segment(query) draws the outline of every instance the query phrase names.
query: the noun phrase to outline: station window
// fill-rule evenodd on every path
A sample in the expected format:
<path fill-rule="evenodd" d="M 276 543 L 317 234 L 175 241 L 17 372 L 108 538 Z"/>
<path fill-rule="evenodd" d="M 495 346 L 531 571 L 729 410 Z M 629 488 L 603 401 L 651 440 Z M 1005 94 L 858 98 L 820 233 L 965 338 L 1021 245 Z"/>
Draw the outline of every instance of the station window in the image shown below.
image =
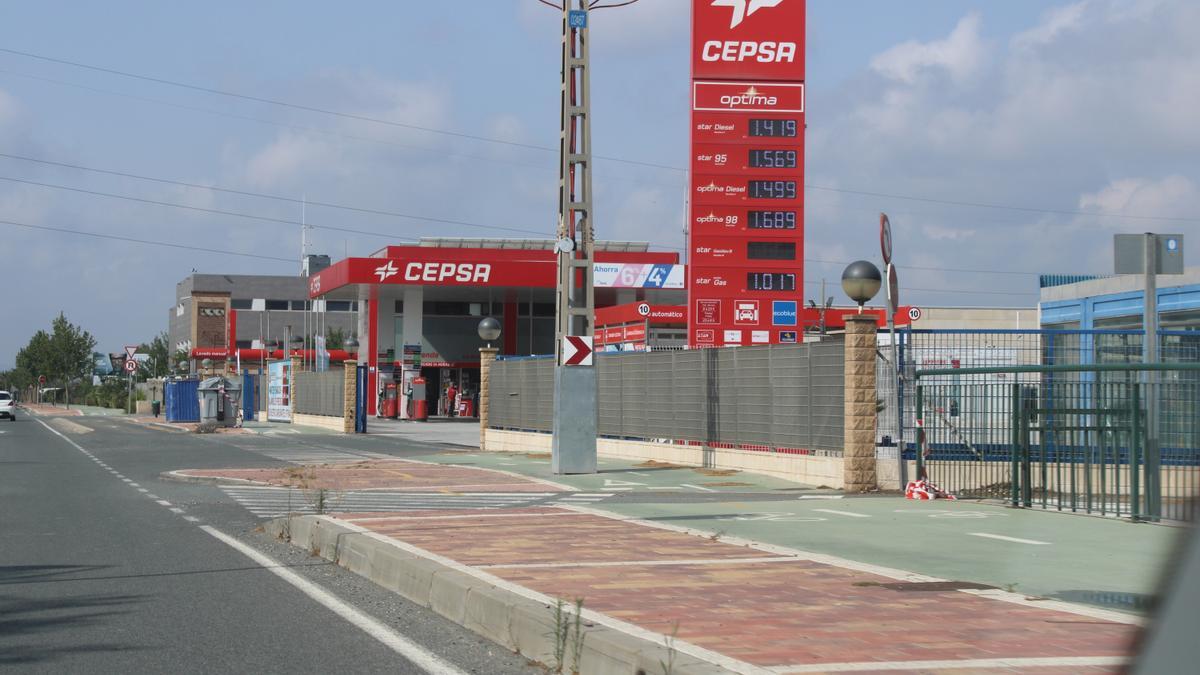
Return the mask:
<path fill-rule="evenodd" d="M 294 311 L 305 311 L 311 309 L 311 306 L 309 302 L 304 300 L 294 300 L 290 302 L 291 308 Z"/>
<path fill-rule="evenodd" d="M 394 314 L 398 315 L 403 314 L 404 308 L 404 304 L 403 300 L 396 300 L 394 303 Z"/>
<path fill-rule="evenodd" d="M 236 347 L 240 349 L 247 349 L 252 347 L 253 341 L 249 340 L 238 340 L 235 344 Z"/>
<path fill-rule="evenodd" d="M 231 309 L 240 310 L 252 310 L 253 299 L 231 299 L 230 304 Z"/>
<path fill-rule="evenodd" d="M 334 301 L 327 301 L 325 306 L 326 311 L 335 312 L 347 312 L 352 311 L 351 307 L 352 305 L 351 301 Z"/>
<path fill-rule="evenodd" d="M 290 307 L 290 302 L 286 300 L 277 300 L 267 299 L 265 302 L 265 308 L 268 310 L 288 310 Z"/>

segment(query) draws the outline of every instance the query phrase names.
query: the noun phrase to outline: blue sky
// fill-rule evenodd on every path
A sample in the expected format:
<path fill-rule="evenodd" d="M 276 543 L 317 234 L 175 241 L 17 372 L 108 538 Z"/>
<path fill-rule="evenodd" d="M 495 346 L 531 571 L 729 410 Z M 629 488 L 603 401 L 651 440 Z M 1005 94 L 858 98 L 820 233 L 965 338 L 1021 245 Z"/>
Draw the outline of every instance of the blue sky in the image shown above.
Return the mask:
<path fill-rule="evenodd" d="M 1111 267 L 1111 234 L 1151 230 L 1189 233 L 1187 257 L 1198 261 L 1199 219 L 1200 210 L 1200 127 L 1193 118 L 1200 107 L 1200 9 L 1187 0 L 979 1 L 926 0 L 912 2 L 809 0 L 806 288 L 814 298 L 820 279 L 836 280 L 845 261 L 875 255 L 875 214 L 882 209 L 892 216 L 905 301 L 916 304 L 1030 306 L 1036 302 L 1036 272 L 1106 273 Z M 6 3 L 0 10 L 0 48 L 331 110 L 535 146 L 557 145 L 558 17 L 535 0 L 466 0 L 459 2 L 70 2 Z M 555 218 L 555 153 L 352 120 L 205 93 L 0 51 L 0 152 L 135 174 L 550 234 Z M 0 224 L 0 269 L 9 283 L 0 311 L 0 368 L 9 367 L 17 349 L 60 310 L 94 332 L 108 351 L 163 331 L 176 283 L 192 271 L 292 273 L 294 264 L 97 240 Z M 597 154 L 678 168 L 687 164 L 687 0 L 643 0 L 632 7 L 597 13 L 593 20 L 594 135 Z M 0 179 L 0 219 L 290 258 L 298 257 L 299 227 L 141 203 Z M 640 239 L 682 248 L 683 172 L 602 160 L 595 169 L 599 236 Z M 0 157 L 0 176 L 287 220 L 299 219 L 298 205 L 55 167 Z M 439 235 L 488 236 L 498 231 L 313 207 L 307 217 L 315 224 L 385 233 L 379 238 L 316 228 L 314 252 L 366 254 L 390 242 Z M 1053 212 L 975 208 L 833 191 L 824 188 L 1045 209 Z"/>

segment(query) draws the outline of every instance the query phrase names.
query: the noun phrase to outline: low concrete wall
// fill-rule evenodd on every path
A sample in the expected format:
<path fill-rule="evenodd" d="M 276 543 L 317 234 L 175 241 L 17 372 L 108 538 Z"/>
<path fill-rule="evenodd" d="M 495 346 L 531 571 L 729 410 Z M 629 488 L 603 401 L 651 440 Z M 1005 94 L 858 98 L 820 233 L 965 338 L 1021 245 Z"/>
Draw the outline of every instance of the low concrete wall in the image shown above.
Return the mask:
<path fill-rule="evenodd" d="M 340 417 L 294 413 L 292 417 L 292 423 L 305 426 L 317 427 L 340 433 L 344 433 L 344 418 Z"/>
<path fill-rule="evenodd" d="M 556 633 L 553 599 L 412 546 L 325 516 L 295 516 L 265 522 L 265 532 L 315 555 L 320 556 L 443 616 L 476 633 L 534 661 L 553 665 Z M 592 675 L 641 675 L 662 670 L 662 664 L 672 662 L 674 675 L 732 675 L 733 671 L 687 653 L 692 646 L 673 642 L 664 635 L 652 640 L 653 633 L 636 634 L 606 625 L 614 620 L 584 609 L 583 619 L 587 629 L 578 655 L 570 642 L 564 658 L 568 665 L 578 660 L 580 672 Z"/>
<path fill-rule="evenodd" d="M 771 476 L 810 485 L 839 489 L 843 488 L 843 458 L 838 456 L 798 455 L 667 443 L 601 438 L 597 442 L 597 451 L 600 456 L 637 461 L 656 461 L 691 466 L 738 470 Z M 490 429 L 485 429 L 483 450 L 497 452 L 551 452 L 551 435 L 545 433 Z M 877 472 L 880 486 L 884 489 L 898 489 L 898 469 L 896 459 L 877 459 Z M 915 475 L 915 462 L 909 462 L 909 476 Z"/>

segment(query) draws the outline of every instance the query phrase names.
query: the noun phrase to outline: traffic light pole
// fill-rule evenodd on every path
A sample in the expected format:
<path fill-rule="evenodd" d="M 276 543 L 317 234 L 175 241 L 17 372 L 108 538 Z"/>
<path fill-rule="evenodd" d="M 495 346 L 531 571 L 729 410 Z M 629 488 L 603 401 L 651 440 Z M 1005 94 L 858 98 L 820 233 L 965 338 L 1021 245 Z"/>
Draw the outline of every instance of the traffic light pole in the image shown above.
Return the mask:
<path fill-rule="evenodd" d="M 595 473 L 597 468 L 596 447 L 597 423 L 597 380 L 594 366 L 564 366 L 564 337 L 583 336 L 591 338 L 594 333 L 594 241 L 591 166 L 589 43 L 588 33 L 589 0 L 564 0 L 562 8 L 562 52 L 559 204 L 556 249 L 557 254 L 555 402 L 553 424 L 552 469 L 555 474 Z"/>

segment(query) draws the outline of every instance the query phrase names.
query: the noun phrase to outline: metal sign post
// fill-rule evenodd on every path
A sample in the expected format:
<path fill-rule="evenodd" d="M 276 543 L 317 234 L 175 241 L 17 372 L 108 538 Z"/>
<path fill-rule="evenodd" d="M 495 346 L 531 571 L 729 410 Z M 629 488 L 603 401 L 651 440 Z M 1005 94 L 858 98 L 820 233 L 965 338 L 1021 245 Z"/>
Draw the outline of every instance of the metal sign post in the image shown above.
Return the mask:
<path fill-rule="evenodd" d="M 894 371 L 895 389 L 891 403 L 895 414 L 894 429 L 894 439 L 897 455 L 899 487 L 903 491 L 907 482 L 907 467 L 903 455 L 904 444 L 903 440 L 902 393 L 904 383 L 902 366 L 899 362 L 899 354 L 895 324 L 895 316 L 899 306 L 899 292 L 897 271 L 892 262 L 892 233 L 888 216 L 880 212 L 880 240 L 882 257 L 886 267 L 887 293 L 887 316 L 891 346 L 891 358 Z"/>
<path fill-rule="evenodd" d="M 562 7 L 562 47 L 559 208 L 556 246 L 557 260 L 556 356 L 552 454 L 552 469 L 555 474 L 595 473 L 597 469 L 596 443 L 597 427 L 597 379 L 594 365 L 570 365 L 564 358 L 566 340 L 586 337 L 589 343 L 594 333 L 594 235 L 592 203 L 588 0 L 564 0 Z"/>
<path fill-rule="evenodd" d="M 1183 257 L 1183 235 L 1145 233 L 1138 235 L 1114 235 L 1114 271 L 1118 274 L 1142 274 L 1144 278 L 1143 317 L 1143 362 L 1148 365 L 1160 361 L 1157 307 L 1157 274 L 1182 274 L 1184 270 Z M 1161 457 L 1159 443 L 1160 426 L 1159 422 L 1160 402 L 1157 371 L 1145 370 L 1142 374 L 1145 389 L 1143 398 L 1146 408 L 1146 427 L 1144 457 L 1147 503 L 1146 512 L 1151 519 L 1157 520 L 1161 515 Z"/>

